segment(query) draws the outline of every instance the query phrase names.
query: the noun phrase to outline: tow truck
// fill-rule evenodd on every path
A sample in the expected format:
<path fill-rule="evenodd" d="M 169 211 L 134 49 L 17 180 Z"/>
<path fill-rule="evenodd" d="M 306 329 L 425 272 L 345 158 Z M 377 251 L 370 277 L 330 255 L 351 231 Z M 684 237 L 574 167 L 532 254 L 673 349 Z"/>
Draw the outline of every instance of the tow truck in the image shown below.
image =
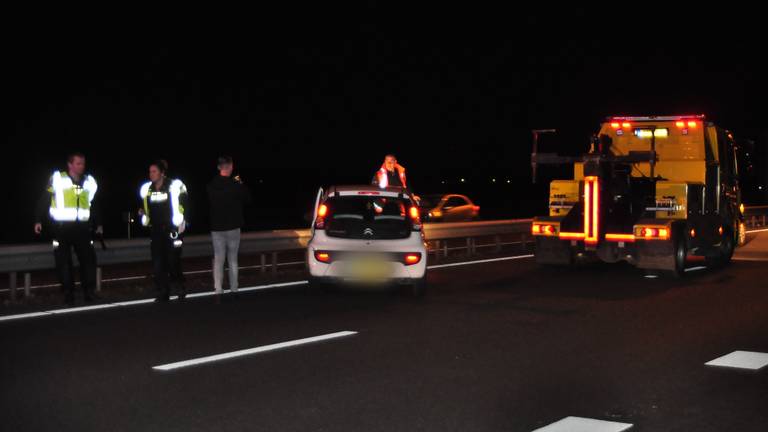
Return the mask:
<path fill-rule="evenodd" d="M 540 265 L 572 265 L 580 259 L 595 259 L 610 263 L 624 261 L 648 271 L 666 271 L 681 277 L 691 256 L 701 256 L 709 267 L 729 264 L 736 245 L 744 243 L 745 235 L 737 161 L 738 147 L 731 133 L 707 120 L 703 114 L 678 116 L 629 116 L 609 117 L 602 123 L 598 134 L 592 136 L 589 152 L 578 157 L 538 152 L 539 135 L 544 131 L 535 131 L 531 161 L 535 183 L 537 166 L 541 164 L 573 165 L 573 179 L 551 181 L 549 192 L 549 215 L 534 218 L 531 230 L 536 239 L 535 258 Z"/>

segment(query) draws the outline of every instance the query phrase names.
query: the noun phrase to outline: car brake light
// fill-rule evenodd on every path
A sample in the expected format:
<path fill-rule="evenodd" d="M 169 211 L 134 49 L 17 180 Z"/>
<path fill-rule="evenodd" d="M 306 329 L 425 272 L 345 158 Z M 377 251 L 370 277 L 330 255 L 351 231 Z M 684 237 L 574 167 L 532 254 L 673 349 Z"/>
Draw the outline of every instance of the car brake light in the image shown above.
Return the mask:
<path fill-rule="evenodd" d="M 418 207 L 414 206 L 413 206 L 411 207 L 410 208 L 410 217 L 414 220 L 418 220 L 419 218 L 419 211 Z"/>
<path fill-rule="evenodd" d="M 541 232 L 541 225 L 535 224 L 533 224 L 532 227 L 532 233 L 535 234 L 540 234 Z"/>
<path fill-rule="evenodd" d="M 473 206 L 473 210 L 474 212 L 478 212 L 480 209 L 480 207 L 478 206 Z"/>
<path fill-rule="evenodd" d="M 331 258 L 330 253 L 323 251 L 315 251 L 314 254 L 317 261 L 325 263 L 329 263 L 331 262 Z"/>
<path fill-rule="evenodd" d="M 676 124 L 677 127 L 680 128 L 684 128 L 685 126 L 685 122 L 683 121 L 677 121 Z"/>
<path fill-rule="evenodd" d="M 611 125 L 612 128 L 614 129 L 618 129 L 620 127 L 620 123 L 616 122 L 612 122 Z"/>
<path fill-rule="evenodd" d="M 405 265 L 413 265 L 418 264 L 421 260 L 421 253 L 406 253 L 404 257 L 404 261 Z"/>
<path fill-rule="evenodd" d="M 325 217 L 328 213 L 328 209 L 327 205 L 323 204 L 318 208 L 317 213 L 317 218 L 314 225 L 315 229 L 324 229 L 325 221 Z"/>
<path fill-rule="evenodd" d="M 697 123 L 694 121 L 688 121 L 687 124 L 689 128 L 695 128 L 697 127 Z"/>
<path fill-rule="evenodd" d="M 631 123 L 627 122 L 623 122 L 625 123 L 622 123 L 622 127 L 625 128 L 629 128 L 631 127 Z"/>

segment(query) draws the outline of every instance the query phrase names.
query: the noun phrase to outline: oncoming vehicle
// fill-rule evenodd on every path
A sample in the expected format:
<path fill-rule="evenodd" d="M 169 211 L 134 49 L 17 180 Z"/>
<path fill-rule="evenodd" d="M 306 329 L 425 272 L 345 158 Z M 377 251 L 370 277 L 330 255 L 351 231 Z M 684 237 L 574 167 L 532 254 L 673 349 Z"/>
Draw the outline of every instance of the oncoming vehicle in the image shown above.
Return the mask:
<path fill-rule="evenodd" d="M 463 195 L 453 194 L 447 194 L 445 195 L 428 195 L 422 196 L 419 204 L 422 210 L 423 219 L 427 222 L 465 222 L 474 220 L 478 218 L 480 207 L 475 205 L 469 198 Z"/>
<path fill-rule="evenodd" d="M 569 265 L 577 258 L 592 257 L 605 262 L 625 261 L 644 269 L 669 271 L 679 276 L 683 275 L 689 255 L 703 257 L 709 266 L 721 266 L 729 262 L 736 246 L 744 241 L 743 207 L 738 179 L 738 147 L 731 133 L 698 116 L 613 117 L 605 120 L 588 153 L 574 158 L 537 152 L 537 133 L 553 131 L 534 131 L 534 150 L 532 156 L 534 175 L 537 164 L 573 164 L 574 179 L 552 181 L 550 185 L 549 215 L 535 218 L 531 231 L 536 238 L 536 260 L 542 264 Z"/>
<path fill-rule="evenodd" d="M 345 284 L 352 285 L 389 284 L 409 285 L 416 296 L 423 295 L 426 287 L 426 272 L 427 250 L 419 210 L 413 198 L 401 187 L 380 188 L 376 186 L 363 185 L 359 186 L 332 186 L 327 191 L 319 190 L 312 228 L 312 235 L 307 248 L 307 260 L 311 285 Z"/>

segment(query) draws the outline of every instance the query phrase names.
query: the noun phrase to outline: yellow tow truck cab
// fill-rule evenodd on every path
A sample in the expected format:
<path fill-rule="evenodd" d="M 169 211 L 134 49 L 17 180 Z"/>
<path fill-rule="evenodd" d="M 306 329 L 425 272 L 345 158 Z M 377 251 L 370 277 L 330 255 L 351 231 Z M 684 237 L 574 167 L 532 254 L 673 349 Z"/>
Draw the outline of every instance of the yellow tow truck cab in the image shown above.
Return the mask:
<path fill-rule="evenodd" d="M 542 264 L 572 264 L 576 258 L 595 257 L 605 262 L 627 261 L 641 268 L 671 271 L 678 275 L 683 275 L 688 257 L 695 255 L 704 257 L 708 265 L 724 265 L 730 261 L 735 245 L 744 242 L 743 209 L 741 205 L 736 152 L 737 148 L 731 133 L 707 121 L 703 115 L 687 116 L 613 117 L 607 119 L 593 138 L 588 153 L 578 157 L 566 157 L 533 151 L 532 162 L 535 171 L 536 164 L 573 164 L 573 179 L 550 182 L 549 215 L 533 219 L 532 233 L 536 238 L 536 260 Z"/>

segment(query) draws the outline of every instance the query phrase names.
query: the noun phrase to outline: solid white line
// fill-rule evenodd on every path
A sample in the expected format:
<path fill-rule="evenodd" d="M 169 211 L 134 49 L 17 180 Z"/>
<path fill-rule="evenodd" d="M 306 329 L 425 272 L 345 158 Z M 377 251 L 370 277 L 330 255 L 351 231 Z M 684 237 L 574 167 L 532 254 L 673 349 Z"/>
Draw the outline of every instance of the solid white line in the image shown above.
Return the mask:
<path fill-rule="evenodd" d="M 94 310 L 105 309 L 110 308 L 117 307 L 117 305 L 110 303 L 105 304 L 100 304 L 96 305 L 79 307 L 75 308 L 57 309 L 46 311 L 52 314 L 60 314 L 73 313 Z"/>
<path fill-rule="evenodd" d="M 354 331 L 343 331 L 334 333 L 279 343 L 258 347 L 204 357 L 156 366 L 152 369 L 166 371 L 228 359 L 291 347 L 316 342 L 358 334 Z"/>
<path fill-rule="evenodd" d="M 114 304 L 118 306 L 129 306 L 145 304 L 151 303 L 155 302 L 153 298 L 149 299 L 144 299 L 132 301 L 118 302 L 112 304 Z"/>
<path fill-rule="evenodd" d="M 466 262 L 456 263 L 437 265 L 428 266 L 427 269 L 433 269 L 450 267 L 470 265 L 477 264 L 503 261 L 520 259 L 531 258 L 535 255 L 522 255 L 520 256 L 516 256 L 499 258 L 482 260 L 470 261 Z"/>
<path fill-rule="evenodd" d="M 768 229 L 759 229 L 757 230 L 753 230 L 745 231 L 745 233 L 753 233 L 768 232 Z"/>
<path fill-rule="evenodd" d="M 16 315 L 2 316 L 0 317 L 0 321 L 7 321 L 25 318 L 28 318 L 44 316 L 50 315 L 50 312 L 35 312 L 31 313 L 21 314 Z"/>

